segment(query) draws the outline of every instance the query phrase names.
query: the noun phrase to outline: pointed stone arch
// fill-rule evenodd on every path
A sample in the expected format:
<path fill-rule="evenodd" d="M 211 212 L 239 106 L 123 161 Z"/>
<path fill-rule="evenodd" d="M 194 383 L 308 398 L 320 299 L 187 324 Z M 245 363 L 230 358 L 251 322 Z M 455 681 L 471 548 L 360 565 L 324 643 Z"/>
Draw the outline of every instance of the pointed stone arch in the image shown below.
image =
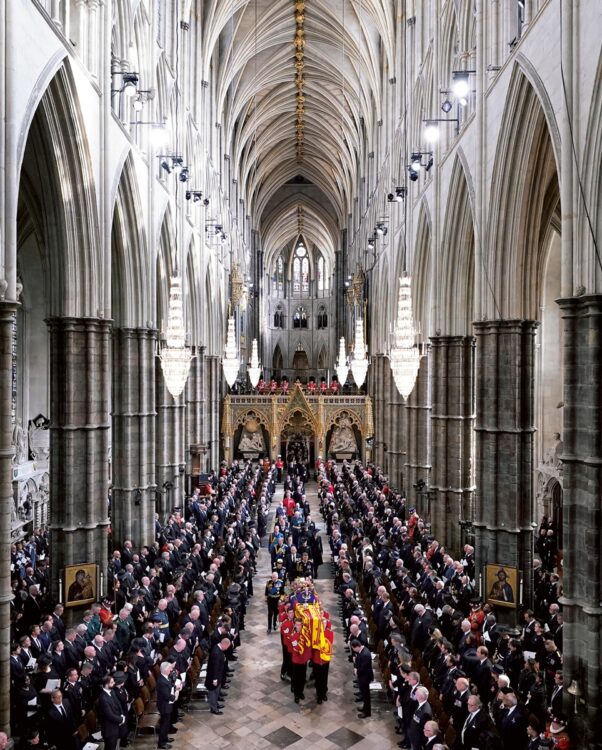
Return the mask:
<path fill-rule="evenodd" d="M 475 235 L 473 211 L 467 176 L 461 159 L 457 157 L 454 163 L 451 180 L 448 190 L 448 201 L 444 221 L 441 269 L 442 273 L 438 311 L 438 318 L 435 322 L 435 329 L 446 335 L 471 335 L 474 316 Z"/>
<path fill-rule="evenodd" d="M 95 317 L 104 314 L 104 277 L 99 232 L 98 203 L 87 135 L 69 61 L 64 61 L 44 91 L 27 132 L 19 181 L 24 176 L 31 186 L 36 186 L 36 198 L 41 207 L 39 214 L 43 219 L 45 240 L 50 278 L 50 314 L 77 317 Z"/>
<path fill-rule="evenodd" d="M 328 368 L 328 357 L 325 345 L 323 343 L 319 351 L 317 361 L 317 366 L 319 370 L 324 370 Z"/>
<path fill-rule="evenodd" d="M 432 261 L 431 238 L 431 223 L 427 204 L 423 201 L 419 216 L 416 234 L 414 255 L 411 265 L 413 308 L 415 321 L 420 323 L 423 338 L 428 337 L 431 329 L 431 275 Z"/>
<path fill-rule="evenodd" d="M 112 269 L 111 279 L 112 285 L 112 316 L 115 326 L 135 327 L 144 326 L 151 317 L 149 307 L 150 287 L 148 253 L 146 231 L 142 221 L 143 213 L 132 155 L 128 154 L 123 166 L 118 184 L 114 206 L 111 235 Z"/>
<path fill-rule="evenodd" d="M 272 357 L 272 370 L 276 372 L 281 372 L 284 368 L 284 361 L 282 351 L 279 343 L 277 343 L 274 349 Z"/>
<path fill-rule="evenodd" d="M 558 171 L 552 135 L 556 128 L 550 128 L 545 108 L 539 94 L 518 64 L 514 66 L 498 143 L 492 177 L 491 210 L 489 215 L 486 272 L 494 291 L 494 300 L 490 294 L 486 309 L 479 312 L 491 318 L 537 319 L 546 247 L 541 238 L 547 227 L 543 226 L 544 215 L 543 208 L 552 183 L 558 181 Z"/>

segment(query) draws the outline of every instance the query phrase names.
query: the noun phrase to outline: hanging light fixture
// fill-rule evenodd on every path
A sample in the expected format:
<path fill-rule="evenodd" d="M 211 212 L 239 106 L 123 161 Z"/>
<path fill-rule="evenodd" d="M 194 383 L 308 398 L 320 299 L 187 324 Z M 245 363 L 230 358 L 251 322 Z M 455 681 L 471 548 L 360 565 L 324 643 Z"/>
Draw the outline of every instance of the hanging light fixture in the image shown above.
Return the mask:
<path fill-rule="evenodd" d="M 258 346 L 257 339 L 253 339 L 252 346 L 252 352 L 251 361 L 248 370 L 249 377 L 252 387 L 255 388 L 259 381 L 261 373 L 261 367 L 258 356 Z"/>
<path fill-rule="evenodd" d="M 341 386 L 343 386 L 347 379 L 348 371 L 347 358 L 345 348 L 345 337 L 340 338 L 339 354 L 338 361 L 335 367 L 338 380 Z"/>
<path fill-rule="evenodd" d="M 351 370 L 355 381 L 358 388 L 362 386 L 366 378 L 368 367 L 367 348 L 364 342 L 364 328 L 363 319 L 358 315 L 355 322 L 355 330 L 354 353 L 351 362 Z"/>
<path fill-rule="evenodd" d="M 238 349 L 236 340 L 235 323 L 234 315 L 231 313 L 228 319 L 228 325 L 225 352 L 222 362 L 224 374 L 229 387 L 232 387 L 236 381 L 240 367 L 240 360 L 238 354 Z"/>
<path fill-rule="evenodd" d="M 163 374 L 168 389 L 175 400 L 180 396 L 185 386 L 189 373 L 192 356 L 189 349 L 186 345 L 186 333 L 184 325 L 181 279 L 178 275 L 171 278 L 169 300 L 168 321 L 166 335 L 166 343 L 161 350 L 159 355 Z"/>
<path fill-rule="evenodd" d="M 416 329 L 413 320 L 411 290 L 411 277 L 405 276 L 400 279 L 398 306 L 398 313 L 393 335 L 394 341 L 390 351 L 390 364 L 396 386 L 400 393 L 406 401 L 414 388 L 420 365 L 421 355 L 415 340 L 416 336 Z"/>

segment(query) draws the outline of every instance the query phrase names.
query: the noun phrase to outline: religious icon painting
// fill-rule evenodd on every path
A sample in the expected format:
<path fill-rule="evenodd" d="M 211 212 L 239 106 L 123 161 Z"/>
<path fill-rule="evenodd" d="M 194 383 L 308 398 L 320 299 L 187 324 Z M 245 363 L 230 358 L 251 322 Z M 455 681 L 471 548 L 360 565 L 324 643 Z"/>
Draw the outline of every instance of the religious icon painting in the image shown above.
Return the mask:
<path fill-rule="evenodd" d="M 514 567 L 498 564 L 486 564 L 486 583 L 485 587 L 486 601 L 492 605 L 511 608 L 516 608 L 519 602 L 518 579 L 518 569 Z"/>
<path fill-rule="evenodd" d="M 94 563 L 83 563 L 76 565 L 66 566 L 64 572 L 65 607 L 72 607 L 83 606 L 96 602 L 98 597 L 97 592 L 98 565 Z"/>

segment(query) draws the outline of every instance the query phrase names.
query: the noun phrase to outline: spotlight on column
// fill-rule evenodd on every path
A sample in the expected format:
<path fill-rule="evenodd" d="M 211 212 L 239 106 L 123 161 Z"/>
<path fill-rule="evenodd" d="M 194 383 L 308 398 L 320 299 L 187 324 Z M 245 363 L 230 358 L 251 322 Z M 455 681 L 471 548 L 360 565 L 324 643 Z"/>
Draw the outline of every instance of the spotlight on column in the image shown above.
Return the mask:
<path fill-rule="evenodd" d="M 137 88 L 139 77 L 137 73 L 132 72 L 130 73 L 123 73 L 122 80 L 123 84 L 122 87 L 122 91 L 126 97 L 131 97 L 135 96 L 137 92 Z"/>
<path fill-rule="evenodd" d="M 466 100 L 470 91 L 469 78 L 469 71 L 452 71 L 452 90 L 456 98 L 462 103 L 462 100 Z"/>
<path fill-rule="evenodd" d="M 387 198 L 389 203 L 395 202 L 400 203 L 404 201 L 406 194 L 406 188 L 403 186 L 395 188 L 395 193 L 390 193 Z"/>
<path fill-rule="evenodd" d="M 453 105 L 449 99 L 446 99 L 442 102 L 441 107 L 442 111 L 447 114 L 451 111 Z"/>
<path fill-rule="evenodd" d="M 368 243 L 367 246 L 368 250 L 374 250 L 375 248 L 376 242 L 376 238 L 373 236 L 368 239 Z"/>
<path fill-rule="evenodd" d="M 439 140 L 440 134 L 440 130 L 437 121 L 431 120 L 427 120 L 425 124 L 424 131 L 424 138 L 427 143 L 435 143 Z"/>
<path fill-rule="evenodd" d="M 189 169 L 187 166 L 183 166 L 180 170 L 179 175 L 178 177 L 181 182 L 186 182 L 189 180 L 190 172 L 189 174 Z"/>

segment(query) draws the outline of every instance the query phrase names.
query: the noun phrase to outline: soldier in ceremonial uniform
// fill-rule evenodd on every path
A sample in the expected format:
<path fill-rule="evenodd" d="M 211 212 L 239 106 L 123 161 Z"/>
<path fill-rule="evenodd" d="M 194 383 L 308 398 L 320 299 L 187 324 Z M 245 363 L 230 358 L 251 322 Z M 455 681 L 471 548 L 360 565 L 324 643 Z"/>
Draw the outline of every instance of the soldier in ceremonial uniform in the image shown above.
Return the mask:
<path fill-rule="evenodd" d="M 266 584 L 265 590 L 265 594 L 268 610 L 268 624 L 267 633 L 271 634 L 272 630 L 276 631 L 278 619 L 278 606 L 283 587 L 283 581 L 279 576 L 278 572 L 274 571 L 271 575 Z"/>
<path fill-rule="evenodd" d="M 312 652 L 313 673 L 315 682 L 317 704 L 321 704 L 327 700 L 329 667 L 332 654 L 332 647 L 334 636 L 331 623 L 324 612 L 323 614 L 322 621 L 325 642 L 321 650 L 314 648 Z"/>
<path fill-rule="evenodd" d="M 279 616 L 282 651 L 283 656 L 280 674 L 281 680 L 285 680 L 288 676 L 292 679 L 292 667 L 291 652 L 288 646 L 288 639 L 292 632 L 294 625 L 294 619 L 292 604 L 288 603 L 283 606 Z"/>
<path fill-rule="evenodd" d="M 312 656 L 311 644 L 307 644 L 304 634 L 302 634 L 302 622 L 300 618 L 295 618 L 293 629 L 287 637 L 287 642 L 288 648 L 291 654 L 292 670 L 292 687 L 295 703 L 299 703 L 300 700 L 305 699 L 304 691 L 306 679 L 307 665 Z"/>

